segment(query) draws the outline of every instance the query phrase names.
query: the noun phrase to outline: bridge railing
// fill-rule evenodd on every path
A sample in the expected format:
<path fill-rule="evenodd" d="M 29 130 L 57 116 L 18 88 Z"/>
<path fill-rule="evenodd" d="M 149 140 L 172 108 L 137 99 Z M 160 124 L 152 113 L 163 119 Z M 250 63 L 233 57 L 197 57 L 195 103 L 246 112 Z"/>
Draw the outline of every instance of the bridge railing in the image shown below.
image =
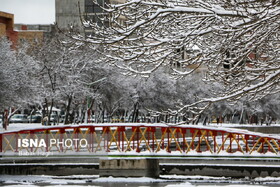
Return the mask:
<path fill-rule="evenodd" d="M 168 153 L 189 154 L 194 154 L 201 153 L 214 155 L 225 154 L 244 154 L 248 155 L 257 153 L 262 154 L 269 154 L 278 155 L 280 148 L 280 139 L 274 136 L 251 132 L 245 130 L 185 125 L 170 126 L 163 124 L 94 124 L 92 125 L 68 126 L 54 126 L 0 133 L 0 154 L 5 155 L 15 154 L 30 155 L 61 154 L 88 154 L 125 153 L 150 153 L 157 154 Z"/>

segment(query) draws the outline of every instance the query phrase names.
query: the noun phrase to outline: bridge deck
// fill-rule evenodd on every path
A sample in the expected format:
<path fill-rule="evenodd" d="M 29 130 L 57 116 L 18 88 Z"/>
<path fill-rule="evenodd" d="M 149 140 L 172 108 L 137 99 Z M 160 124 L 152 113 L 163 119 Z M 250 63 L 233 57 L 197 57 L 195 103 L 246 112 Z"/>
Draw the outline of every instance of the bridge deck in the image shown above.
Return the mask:
<path fill-rule="evenodd" d="M 84 155 L 132 155 L 150 157 L 171 157 L 175 155 L 178 157 L 206 155 L 219 156 L 233 155 L 246 157 L 255 156 L 278 157 L 280 148 L 279 145 L 280 140 L 279 136 L 260 133 L 252 132 L 246 130 L 217 127 L 211 127 L 188 125 L 145 124 L 130 124 L 125 123 L 121 124 L 100 124 L 64 126 L 46 126 L 38 128 L 17 130 L 0 133 L 0 154 L 3 156 L 7 155 L 28 156 L 76 155 Z"/>

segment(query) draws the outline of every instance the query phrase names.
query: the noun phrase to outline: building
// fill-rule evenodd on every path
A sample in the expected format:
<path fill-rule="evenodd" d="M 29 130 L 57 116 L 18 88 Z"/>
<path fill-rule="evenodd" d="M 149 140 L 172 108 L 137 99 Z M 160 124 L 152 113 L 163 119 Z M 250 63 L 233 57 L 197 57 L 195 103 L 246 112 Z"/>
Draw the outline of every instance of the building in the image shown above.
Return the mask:
<path fill-rule="evenodd" d="M 56 0 L 55 3 L 55 8 L 56 16 L 55 16 L 57 27 L 62 30 L 66 30 L 70 29 L 70 27 L 74 28 L 75 30 L 80 32 L 83 31 L 82 27 L 82 23 L 80 18 L 79 7 L 84 7 L 84 0 L 80 1 L 74 0 Z"/>
<path fill-rule="evenodd" d="M 2 12 L 0 10 L 0 37 L 6 37 L 12 42 L 13 48 L 17 48 L 15 47 L 20 44 L 21 41 L 26 41 L 30 43 L 30 44 L 34 44 L 36 42 L 42 42 L 44 37 L 44 33 L 48 33 L 43 29 L 39 29 L 35 27 L 31 28 L 33 29 L 28 29 L 32 27 L 30 26 L 19 24 L 15 25 L 14 22 L 14 15 L 10 13 Z"/>
<path fill-rule="evenodd" d="M 58 29 L 63 30 L 72 30 L 86 35 L 91 34 L 92 31 L 90 29 L 86 29 L 83 25 L 83 20 L 89 20 L 95 23 L 107 25 L 110 23 L 108 21 L 106 22 L 100 20 L 107 16 L 108 16 L 101 7 L 105 7 L 109 3 L 114 4 L 123 3 L 126 1 L 124 0 L 98 0 L 99 5 L 93 3 L 93 0 L 57 0 L 55 1 L 56 15 L 56 23 L 58 27 Z"/>
<path fill-rule="evenodd" d="M 18 37 L 17 32 L 14 31 L 14 15 L 9 13 L 4 12 L 0 12 L 0 37 L 7 37 L 14 45 L 17 41 Z"/>
<path fill-rule="evenodd" d="M 29 34 L 31 33 L 35 34 L 34 35 L 34 38 L 38 33 L 42 32 L 43 34 L 43 39 L 48 38 L 53 36 L 55 32 L 55 25 L 49 24 L 14 24 L 14 29 L 24 35 L 22 36 L 29 39 L 31 35 Z M 30 33 L 28 34 L 26 33 Z M 27 36 L 29 35 L 29 37 Z"/>

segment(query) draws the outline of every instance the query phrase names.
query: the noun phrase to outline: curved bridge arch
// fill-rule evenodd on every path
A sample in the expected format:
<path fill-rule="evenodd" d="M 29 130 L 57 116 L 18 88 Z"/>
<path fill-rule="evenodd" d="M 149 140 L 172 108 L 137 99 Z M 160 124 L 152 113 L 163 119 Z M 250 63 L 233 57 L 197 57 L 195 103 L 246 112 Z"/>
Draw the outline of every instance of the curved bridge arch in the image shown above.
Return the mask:
<path fill-rule="evenodd" d="M 259 154 L 264 155 L 277 156 L 280 150 L 280 137 L 252 132 L 245 130 L 216 127 L 210 127 L 187 125 L 146 124 L 130 124 L 124 123 L 122 124 L 99 124 L 67 126 L 54 126 L 23 130 L 0 133 L 0 155 L 14 155 L 24 152 L 30 155 L 43 155 L 46 153 L 54 155 L 59 154 L 71 154 L 75 153 L 90 155 L 105 154 L 109 153 L 116 154 L 135 154 L 139 155 L 144 154 L 153 155 L 173 153 L 184 155 L 198 154 L 213 155 L 223 155 L 227 154 L 234 155 L 239 154 L 248 156 Z"/>

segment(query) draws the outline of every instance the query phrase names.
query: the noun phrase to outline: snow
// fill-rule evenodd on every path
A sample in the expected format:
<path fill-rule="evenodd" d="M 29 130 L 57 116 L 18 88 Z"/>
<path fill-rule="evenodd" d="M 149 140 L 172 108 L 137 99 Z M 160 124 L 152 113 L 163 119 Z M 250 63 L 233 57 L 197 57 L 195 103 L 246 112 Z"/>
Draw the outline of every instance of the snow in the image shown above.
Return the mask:
<path fill-rule="evenodd" d="M 44 126 L 40 123 L 10 123 L 7 130 L 4 129 L 0 127 L 0 132 L 9 132 L 22 130 L 35 129 L 45 128 L 64 127 L 78 127 L 83 125 L 87 125 L 104 126 L 110 126 L 114 127 L 119 126 L 140 126 L 144 125 L 147 126 L 164 127 L 168 127 L 177 126 L 179 124 L 168 123 L 96 123 L 80 124 L 76 124 L 68 125 L 66 126 L 61 123 L 58 125 Z M 225 129 L 229 130 L 229 128 L 237 128 L 242 127 L 240 128 L 247 127 L 253 127 L 264 128 L 268 126 L 264 126 L 252 124 L 244 124 L 224 123 L 218 123 L 220 124 L 214 123 L 210 123 L 209 125 L 205 126 L 201 124 L 197 125 L 182 125 L 180 123 L 179 126 L 183 127 L 206 128 L 218 129 L 220 130 Z M 280 127 L 280 124 L 272 124 L 268 127 Z M 240 132 L 243 131 L 247 131 L 242 129 Z"/>
<path fill-rule="evenodd" d="M 169 123 L 168 124 L 164 123 L 102 123 L 76 124 L 68 125 L 66 126 L 62 124 L 57 125 L 45 126 L 44 126 L 40 123 L 11 123 L 13 124 L 9 124 L 8 129 L 6 130 L 2 128 L 0 129 L 0 133 L 6 133 L 15 132 L 23 130 L 37 130 L 41 129 L 60 128 L 72 128 L 89 126 L 93 126 L 97 127 L 97 130 L 101 130 L 103 126 L 104 127 L 122 127 L 124 126 L 131 127 L 174 127 L 191 128 L 214 130 L 225 131 L 234 133 L 247 134 L 264 137 L 280 138 L 276 135 L 270 135 L 256 132 L 252 132 L 247 130 L 241 129 L 237 129 L 240 127 L 266 127 L 268 126 L 253 125 L 249 125 L 227 124 L 210 124 L 206 126 L 198 125 L 175 124 Z M 280 127 L 280 125 L 278 124 L 274 124 L 269 126 L 270 127 Z"/>
<path fill-rule="evenodd" d="M 38 183 L 45 183 L 53 185 L 58 185 L 73 184 L 81 184 L 86 183 L 86 181 L 74 178 L 76 179 L 73 179 L 75 180 L 66 178 L 62 180 L 58 177 L 54 176 L 47 176 L 41 175 L 43 176 L 35 175 L 26 175 L 28 176 L 22 175 L 0 175 L 1 176 L 0 183 L 2 180 L 4 184 L 13 184 L 26 185 L 30 185 Z"/>
<path fill-rule="evenodd" d="M 109 177 L 103 177 L 96 179 L 95 182 L 102 182 L 100 183 L 109 182 L 124 182 L 124 181 L 128 183 L 149 183 L 162 182 L 166 182 L 169 180 L 160 179 L 156 179 L 145 177 L 136 178 L 132 177 L 126 178 L 119 177 L 121 178 Z"/>
<path fill-rule="evenodd" d="M 0 178 L 0 183 L 1 181 L 5 184 L 13 184 L 26 185 L 39 184 L 41 183 L 53 185 L 64 185 L 62 186 L 69 184 L 77 186 L 78 185 L 83 185 L 95 184 L 93 185 L 98 184 L 95 186 L 100 186 L 100 184 L 106 184 L 110 183 L 111 184 L 115 183 L 142 184 L 161 183 L 165 183 L 172 182 L 172 179 L 156 179 L 145 177 L 132 178 L 134 177 L 129 178 L 125 178 L 119 177 L 121 178 L 109 177 L 101 177 L 100 179 L 98 175 L 88 175 L 60 176 L 43 176 L 45 175 L 40 176 L 32 175 L 28 176 L 10 175 L 0 175 L 1 179 Z M 184 182 L 184 184 L 189 184 L 190 186 L 190 183 Z"/>
<path fill-rule="evenodd" d="M 136 178 L 132 177 L 128 178 L 102 177 L 100 179 L 98 175 L 83 175 L 61 176 L 29 175 L 25 176 L 17 175 L 0 175 L 0 182 L 2 182 L 1 186 L 43 186 L 108 186 L 112 185 L 117 186 L 155 186 L 176 187 L 187 186 L 185 187 L 194 186 L 207 186 L 207 187 L 219 185 L 231 187 L 244 186 L 252 186 L 256 187 L 263 186 L 268 186 L 265 184 L 274 185 L 280 185 L 280 177 L 270 177 L 250 179 L 249 178 L 237 179 L 233 179 L 229 177 L 220 177 L 198 176 L 169 175 L 162 175 L 157 179 L 145 177 Z"/>
<path fill-rule="evenodd" d="M 197 164 L 196 162 L 195 166 L 223 166 L 232 167 L 230 166 L 239 167 L 244 167 L 248 168 L 251 167 L 255 168 L 260 167 L 266 168 L 264 167 L 271 167 L 271 165 L 257 164 L 244 164 L 240 165 L 228 164 L 211 164 L 205 163 Z M 173 165 L 188 166 L 192 166 L 195 164 L 188 163 L 190 164 L 182 163 L 165 163 L 162 165 L 168 165 L 172 166 Z M 280 165 L 273 165 L 273 167 L 275 167 L 280 168 Z M 238 164 L 240 164 L 239 162 Z"/>
<path fill-rule="evenodd" d="M 186 182 L 184 183 L 172 184 L 165 186 L 168 187 L 181 187 L 179 186 L 184 187 L 195 186 L 189 183 L 190 182 Z"/>
<path fill-rule="evenodd" d="M 100 150 L 93 155 L 104 158 L 122 158 L 129 155 L 133 159 L 144 159 L 148 157 L 155 157 L 166 158 L 179 159 L 183 157 L 186 157 L 194 159 L 199 159 L 203 158 L 212 159 L 216 159 L 217 156 L 222 159 L 254 159 L 258 160 L 265 159 L 279 159 L 279 154 L 268 152 L 264 154 L 256 152 L 252 154 L 239 152 L 229 153 L 224 150 L 220 150 L 219 153 L 212 153 L 209 151 L 198 152 L 195 150 L 189 150 L 187 153 L 173 150 L 172 152 L 167 152 L 164 148 L 164 150 L 161 149 L 156 152 L 151 152 L 147 149 L 143 150 L 139 153 L 135 150 L 127 152 L 117 151 L 118 147 L 117 143 L 113 143 L 110 147 L 111 152 L 105 152 L 105 148 Z M 54 130 L 62 128 L 68 128 L 68 130 L 79 127 L 83 129 L 89 126 L 95 126 L 95 130 L 101 131 L 103 127 L 110 127 L 114 130 L 118 127 L 126 127 L 127 130 L 133 127 L 176 127 L 176 125 L 172 124 L 154 123 L 156 124 L 146 123 L 106 123 L 90 124 L 70 125 L 66 126 L 61 124 L 54 126 L 42 126 L 41 124 L 37 124 L 10 124 L 7 131 L 3 129 L 1 129 L 0 133 L 11 133 L 21 131 L 35 130 L 46 129 L 52 129 Z M 251 132 L 243 129 L 239 129 L 236 127 L 248 127 L 249 125 L 245 125 L 221 124 L 217 125 L 211 124 L 207 126 L 195 125 L 185 125 L 178 125 L 179 127 L 190 128 L 216 130 L 234 133 L 244 134 L 248 134 L 252 136 L 267 137 L 272 138 L 279 139 L 279 135 L 272 135 L 255 132 Z M 45 155 L 43 150 L 41 153 L 40 150 L 35 152 L 33 156 L 53 156 L 62 154 L 66 156 L 75 155 L 85 156 L 89 154 L 87 149 L 77 152 L 73 149 L 67 149 L 62 153 L 57 152 L 57 149 L 53 150 L 50 155 Z M 4 155 L 16 156 L 32 156 L 33 153 L 31 154 L 23 152 L 16 153 L 7 151 Z M 216 140 L 218 144 L 222 144 L 222 140 L 220 136 L 216 136 Z M 229 138 L 224 143 L 225 149 L 230 145 Z M 237 148 L 237 143 L 234 141 L 232 141 L 232 149 Z M 146 144 L 145 142 L 141 142 L 140 147 L 145 148 Z M 244 149 L 244 145 L 241 140 L 239 145 Z M 276 124 L 270 127 L 280 127 Z M 126 140 L 122 146 L 127 146 Z M 252 127 L 258 127 L 260 126 L 250 125 Z M 235 127 L 237 128 L 228 128 L 229 127 Z"/>
<path fill-rule="evenodd" d="M 199 98 L 205 98 L 193 105 L 183 101 L 186 106 L 182 108 L 182 114 L 187 114 L 190 112 L 200 110 L 198 106 L 219 101 L 229 101 L 236 100 L 245 95 L 249 95 L 251 100 L 257 100 L 263 96 L 280 90 L 277 83 L 279 76 L 279 55 L 278 51 L 279 41 L 273 39 L 278 37 L 275 31 L 279 29 L 275 16 L 279 14 L 280 7 L 269 5 L 273 2 L 247 1 L 245 3 L 249 6 L 244 6 L 244 2 L 227 1 L 184 1 L 173 2 L 145 1 L 134 0 L 110 6 L 108 11 L 117 19 L 122 16 L 126 18 L 126 24 L 115 27 L 109 27 L 103 30 L 97 27 L 91 28 L 97 32 L 98 37 L 94 36 L 84 39 L 99 44 L 114 43 L 113 48 L 110 44 L 105 52 L 109 61 L 117 65 L 122 60 L 122 69 L 125 69 L 134 74 L 147 74 L 151 73 L 160 66 L 174 63 L 174 61 L 182 62 L 185 66 L 201 64 L 206 72 L 209 79 L 213 82 L 222 83 L 227 89 L 211 96 Z M 190 58 L 181 59 L 181 51 L 179 56 L 177 49 L 187 48 L 196 44 L 201 50 L 201 54 L 186 54 Z M 228 60 L 225 54 L 228 51 L 236 53 L 229 64 L 233 66 L 226 71 L 224 67 L 225 60 Z M 240 67 L 234 62 L 249 58 L 251 62 L 249 66 Z M 190 73 L 187 68 L 182 68 L 186 71 L 174 69 L 175 73 L 180 77 Z M 274 58 L 252 58 L 249 56 L 256 52 L 261 53 L 258 55 Z M 240 76 L 235 76 L 235 72 L 240 72 Z M 178 108 L 171 108 L 172 111 Z M 229 75 L 233 74 L 232 79 Z M 236 46 L 237 50 L 233 50 Z"/>

